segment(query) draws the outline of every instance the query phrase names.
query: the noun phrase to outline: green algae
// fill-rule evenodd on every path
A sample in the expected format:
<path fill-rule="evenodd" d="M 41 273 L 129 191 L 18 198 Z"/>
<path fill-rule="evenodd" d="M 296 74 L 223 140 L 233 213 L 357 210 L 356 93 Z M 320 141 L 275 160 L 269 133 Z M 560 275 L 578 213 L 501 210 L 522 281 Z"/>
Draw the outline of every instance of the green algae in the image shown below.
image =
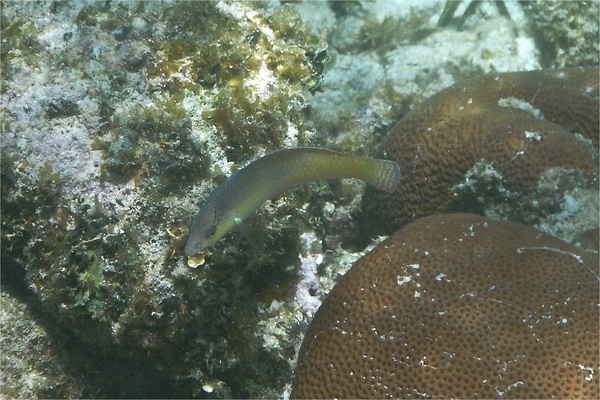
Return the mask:
<path fill-rule="evenodd" d="M 0 75 L 4 81 L 8 80 L 12 77 L 17 67 L 11 61 L 15 52 L 34 63 L 39 60 L 38 54 L 42 49 L 42 45 L 37 39 L 37 31 L 35 23 L 21 19 L 11 23 L 6 19 L 2 13 L 0 25 L 1 29 L 0 34 L 2 38 L 2 46 L 0 46 Z M 4 91 L 4 85 L 2 85 Z"/>
<path fill-rule="evenodd" d="M 212 97 L 212 106 L 201 115 L 217 128 L 229 160 L 241 161 L 250 159 L 259 148 L 281 148 L 289 122 L 301 124 L 308 93 L 317 89 L 321 79 L 326 55 L 320 38 L 304 33 L 299 15 L 291 8 L 287 6 L 267 19 L 256 17 L 260 22 L 249 26 L 218 10 L 213 2 L 182 2 L 165 9 L 159 16 L 165 27 L 164 39 L 151 42 L 151 59 L 145 65 L 149 92 L 153 98 L 153 107 L 134 105 L 131 110 L 114 116 L 109 129 L 113 137 L 96 141 L 95 148 L 104 151 L 106 162 L 103 168 L 103 178 L 117 182 L 134 178 L 138 181 L 159 175 L 159 190 L 181 187 L 183 182 L 198 182 L 208 177 L 206 149 L 191 139 L 191 126 L 185 111 L 180 104 L 188 94 L 202 94 Z M 85 8 L 78 17 L 80 23 L 97 25 L 92 9 Z M 260 81 L 265 74 L 272 79 L 267 94 L 258 95 Z M 274 37 L 269 36 L 259 24 L 271 24 Z M 126 20 L 116 25 L 127 25 Z"/>
<path fill-rule="evenodd" d="M 160 90 L 166 90 L 173 95 L 181 95 L 186 90 L 196 93 L 204 88 L 211 88 L 242 77 L 248 69 L 256 68 L 256 59 L 247 56 L 254 50 L 246 39 L 243 32 L 236 28 L 235 21 L 217 10 L 214 2 L 182 2 L 165 10 L 162 14 L 162 18 L 165 22 L 165 41 L 159 44 L 157 49 L 159 56 L 147 69 L 150 82 L 154 77 L 159 78 Z M 150 90 L 159 89 L 151 85 Z"/>
<path fill-rule="evenodd" d="M 595 1 L 578 1 L 574 2 L 556 1 L 533 1 L 522 3 L 532 21 L 532 25 L 535 31 L 536 40 L 541 50 L 541 63 L 544 67 L 553 68 L 591 66 L 597 66 L 599 62 L 600 47 L 599 30 L 599 3 Z"/>
<path fill-rule="evenodd" d="M 112 134 L 112 141 L 96 139 L 93 148 L 104 152 L 105 160 L 101 172 L 104 179 L 115 182 L 122 182 L 135 178 L 141 184 L 152 188 L 160 193 L 167 193 L 174 189 L 181 189 L 198 180 L 208 176 L 208 164 L 201 147 L 193 140 L 191 121 L 186 111 L 176 101 L 172 100 L 156 103 L 151 107 L 134 104 L 131 109 L 113 115 L 108 131 Z"/>
<path fill-rule="evenodd" d="M 43 292 L 46 299 L 44 307 L 60 306 L 63 311 L 61 323 L 80 332 L 83 338 L 97 344 L 107 344 L 111 342 L 110 335 L 106 328 L 98 322 L 115 320 L 121 314 L 134 287 L 130 281 L 142 276 L 139 261 L 134 269 L 125 268 L 132 257 L 131 249 L 136 247 L 124 232 L 109 234 L 106 229 L 108 224 L 115 221 L 84 204 L 73 211 L 65 203 L 62 196 L 63 178 L 48 163 L 37 169 L 35 186 L 18 181 L 17 188 L 2 196 L 2 240 L 3 256 L 25 269 L 27 282 L 32 289 Z M 19 156 L 2 153 L 3 164 L 10 164 L 17 172 L 33 168 L 19 163 Z"/>
<path fill-rule="evenodd" d="M 215 3 L 207 2 L 196 3 L 184 2 L 166 10 L 162 15 L 166 20 L 165 42 L 156 50 L 160 56 L 147 69 L 150 82 L 157 82 L 162 90 L 179 99 L 185 92 L 196 93 L 209 90 L 216 91 L 211 109 L 205 111 L 203 115 L 215 126 L 222 137 L 230 159 L 238 161 L 251 159 L 257 148 L 280 148 L 290 120 L 296 122 L 300 121 L 308 92 L 316 90 L 320 82 L 326 58 L 322 42 L 317 36 L 305 34 L 299 16 L 291 7 L 285 7 L 266 19 L 254 16 L 253 24 L 241 24 L 231 16 L 217 10 Z M 256 85 L 268 85 L 266 93 L 258 94 L 263 89 Z M 160 88 L 152 83 L 149 90 L 155 90 Z"/>
<path fill-rule="evenodd" d="M 257 72 L 263 64 L 280 78 L 297 90 L 317 90 L 324 67 L 324 47 L 321 38 L 305 33 L 304 25 L 296 11 L 290 7 L 284 7 L 268 17 L 255 16 L 252 24 L 240 24 L 238 20 L 218 10 L 214 2 L 182 2 L 164 11 L 162 17 L 166 23 L 165 42 L 157 49 L 162 56 L 148 69 L 149 78 L 158 77 L 168 81 L 167 90 L 174 95 L 184 89 L 196 92 L 202 88 L 237 86 Z M 268 26 L 269 30 L 260 29 L 264 26 Z"/>
<path fill-rule="evenodd" d="M 216 97 L 213 110 L 205 112 L 204 115 L 222 132 L 228 132 L 224 139 L 228 149 L 227 153 L 228 159 L 239 160 L 248 159 L 248 152 L 253 146 L 275 148 L 281 148 L 283 135 L 287 128 L 288 119 L 286 117 L 288 99 L 285 95 L 275 94 L 266 101 L 262 102 L 251 97 L 252 91 L 246 88 L 229 87 L 222 89 Z"/>
<path fill-rule="evenodd" d="M 55 185 L 41 185 L 22 201 L 16 202 L 10 201 L 10 196 L 14 194 L 18 181 L 15 173 L 18 169 L 18 155 L 3 152 L 1 156 L 2 164 L 2 195 L 0 199 L 2 217 L 0 221 L 2 232 L 1 240 L 2 256 L 16 264 L 21 264 L 24 260 L 23 249 L 26 248 L 34 233 L 31 229 L 35 222 L 37 212 L 43 215 L 46 210 L 55 207 L 56 191 Z"/>
<path fill-rule="evenodd" d="M 243 162 L 263 150 L 282 146 L 290 125 L 301 130 L 308 96 L 319 87 L 326 55 L 322 38 L 306 33 L 296 12 L 288 7 L 272 15 L 247 17 L 225 12 L 211 2 L 181 2 L 153 8 L 142 3 L 96 3 L 83 7 L 75 18 L 78 30 L 61 35 L 69 49 L 52 54 L 49 65 L 67 67 L 71 78 L 94 84 L 85 94 L 97 102 L 99 118 L 88 125 L 92 149 L 101 153 L 99 189 L 92 184 L 91 195 L 57 173 L 50 162 L 35 173 L 20 174 L 17 188 L 2 196 L 3 254 L 20 264 L 26 272 L 25 280 L 53 318 L 88 345 L 112 355 L 129 359 L 142 358 L 175 381 L 183 396 L 206 395 L 202 388 L 207 381 L 214 385 L 214 395 L 222 397 L 264 397 L 267 392 L 275 397 L 274 385 L 283 386 L 292 372 L 288 362 L 264 350 L 255 335 L 259 308 L 274 299 L 287 299 L 297 277 L 293 268 L 281 269 L 281 265 L 296 266 L 299 228 L 297 222 L 257 221 L 255 228 L 268 238 L 257 248 L 240 236 L 212 254 L 209 267 L 176 274 L 172 271 L 182 268 L 181 245 L 187 233 L 187 220 L 193 212 L 182 199 L 191 186 L 211 178 L 210 167 L 215 160 L 214 148 L 220 148 L 229 161 Z M 55 125 L 68 118 L 84 120 L 88 102 L 67 95 L 45 100 L 41 118 Z M 6 171 L 28 169 L 22 155 L 3 155 L 10 162 Z M 102 184 L 128 197 L 106 202 Z M 15 34 L 22 35 L 29 22 L 13 27 Z M 130 207 L 129 211 L 116 212 L 102 207 Z M 129 62 L 130 50 L 139 49 L 135 62 Z M 134 195 L 122 189 L 133 180 Z M 206 105 L 192 104 L 199 98 L 206 99 Z M 3 184 L 10 181 L 10 174 L 3 174 Z M 65 186 L 70 190 L 77 189 L 65 197 Z M 272 282 L 265 282 L 264 276 L 273 276 Z"/>

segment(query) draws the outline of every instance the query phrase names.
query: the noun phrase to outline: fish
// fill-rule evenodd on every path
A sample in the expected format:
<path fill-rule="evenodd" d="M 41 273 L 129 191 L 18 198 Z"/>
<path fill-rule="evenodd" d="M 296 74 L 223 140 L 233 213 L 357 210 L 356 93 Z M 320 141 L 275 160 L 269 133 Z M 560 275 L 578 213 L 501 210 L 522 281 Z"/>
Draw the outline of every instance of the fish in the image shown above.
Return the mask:
<path fill-rule="evenodd" d="M 362 180 L 376 188 L 391 193 L 395 191 L 400 181 L 401 175 L 400 166 L 395 162 L 387 160 L 357 156 L 327 149 L 311 147 L 300 147 L 277 150 L 252 162 L 233 175 L 215 190 L 211 194 L 200 210 L 192 220 L 189 229 L 189 235 L 184 251 L 189 258 L 216 243 L 235 227 L 239 225 L 265 202 L 280 195 L 288 190 L 312 181 L 342 178 L 354 178 Z"/>

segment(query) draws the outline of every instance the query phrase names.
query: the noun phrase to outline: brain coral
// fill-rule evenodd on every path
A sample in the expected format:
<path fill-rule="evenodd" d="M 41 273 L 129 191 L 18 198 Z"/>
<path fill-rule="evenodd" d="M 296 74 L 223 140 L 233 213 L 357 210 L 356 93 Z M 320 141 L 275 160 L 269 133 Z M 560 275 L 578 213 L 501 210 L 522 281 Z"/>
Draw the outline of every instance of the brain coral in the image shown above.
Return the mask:
<path fill-rule="evenodd" d="M 598 254 L 585 252 L 534 229 L 512 222 L 498 221 L 467 214 L 447 214 L 419 219 L 401 229 L 356 263 L 334 288 L 317 313 L 301 346 L 292 397 L 327 398 L 339 397 L 368 398 L 441 397 L 478 398 L 589 398 L 597 396 L 599 391 L 599 375 Z"/>
<path fill-rule="evenodd" d="M 402 182 L 394 194 L 383 194 L 367 189 L 363 199 L 364 227 L 368 233 L 389 233 L 416 218 L 449 211 L 483 213 L 480 206 L 457 195 L 456 189 L 473 181 L 474 170 L 498 177 L 498 196 L 491 201 L 502 206 L 510 201 L 518 209 L 540 201 L 540 195 L 536 191 L 543 175 L 553 169 L 571 170 L 582 177 L 587 184 L 597 183 L 597 163 L 599 119 L 598 68 L 589 68 L 490 74 L 464 81 L 442 91 L 423 102 L 401 120 L 389 135 L 384 145 L 385 158 L 397 161 L 402 166 Z M 489 190 L 491 186 L 487 180 L 482 190 Z M 511 219 L 529 221 L 520 215 Z"/>

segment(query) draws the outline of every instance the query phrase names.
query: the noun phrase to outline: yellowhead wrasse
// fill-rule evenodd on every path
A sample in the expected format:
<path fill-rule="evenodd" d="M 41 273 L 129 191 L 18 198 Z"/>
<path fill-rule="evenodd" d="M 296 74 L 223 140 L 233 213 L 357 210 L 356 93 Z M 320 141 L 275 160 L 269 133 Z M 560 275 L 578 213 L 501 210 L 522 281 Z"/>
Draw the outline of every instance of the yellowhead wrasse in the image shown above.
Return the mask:
<path fill-rule="evenodd" d="M 350 155 L 330 150 L 304 147 L 278 150 L 254 161 L 232 176 L 214 191 L 191 223 L 189 236 L 185 250 L 186 256 L 191 256 L 214 244 L 237 225 L 246 219 L 266 201 L 279 195 L 292 188 L 300 186 L 311 181 L 340 178 L 354 178 L 363 180 L 377 188 L 390 193 L 395 191 L 400 181 L 400 168 L 397 163 L 390 161 Z"/>

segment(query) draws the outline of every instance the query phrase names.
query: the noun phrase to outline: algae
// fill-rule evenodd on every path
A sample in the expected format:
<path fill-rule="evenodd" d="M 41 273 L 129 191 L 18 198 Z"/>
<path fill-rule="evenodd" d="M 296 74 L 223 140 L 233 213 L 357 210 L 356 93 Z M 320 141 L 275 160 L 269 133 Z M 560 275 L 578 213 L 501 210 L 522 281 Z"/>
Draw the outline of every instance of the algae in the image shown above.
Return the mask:
<path fill-rule="evenodd" d="M 94 381 L 88 397 L 146 397 L 158 394 L 165 397 L 280 397 L 291 378 L 296 348 L 315 306 L 338 278 L 359 255 L 340 248 L 352 225 L 351 212 L 357 208 L 362 186 L 353 184 L 316 183 L 270 203 L 250 223 L 252 242 L 235 233 L 204 254 L 203 265 L 191 270 L 182 254 L 189 219 L 213 188 L 253 158 L 280 147 L 316 144 L 368 154 L 394 121 L 422 99 L 457 78 L 494 67 L 504 53 L 475 50 L 449 56 L 444 64 L 433 64 L 430 54 L 419 59 L 411 49 L 438 55 L 435 46 L 449 39 L 428 20 L 437 10 L 430 7 L 408 19 L 392 13 L 388 18 L 374 17 L 375 3 L 330 3 L 146 2 L 50 3 L 2 2 L 2 111 L 2 256 L 23 272 L 23 280 L 43 307 L 44 313 L 94 353 L 107 355 L 101 362 L 91 360 L 89 370 L 103 377 Z M 365 20 L 346 48 L 329 48 L 336 26 L 322 26 L 327 33 L 309 30 L 297 10 L 316 6 L 315 20 L 332 7 L 340 18 Z M 144 366 L 145 381 L 106 367 L 103 363 L 122 364 Z M 345 56 L 357 73 L 340 81 L 325 72 L 334 70 Z M 324 259 L 309 283 L 302 280 L 309 252 Z M 318 249 L 312 249 L 298 237 L 307 231 L 324 244 Z M 521 70 L 531 65 L 516 56 L 509 64 Z M 325 97 L 321 104 L 311 99 L 337 91 L 337 98 Z M 459 39 L 490 36 L 485 29 Z M 168 392 L 156 390 L 156 382 L 167 382 Z M 273 317 L 272 304 L 281 304 L 279 318 Z M 66 157 L 74 146 L 81 157 Z M 279 346 L 264 345 L 275 336 Z M 350 106 L 340 112 L 335 102 Z M 397 36 L 387 34 L 386 29 L 398 30 Z"/>
<path fill-rule="evenodd" d="M 554 1 L 540 1 L 522 2 L 523 6 L 528 12 L 531 18 L 536 40 L 541 50 L 541 64 L 547 68 L 558 68 L 582 66 L 597 66 L 599 62 L 600 49 L 599 26 L 600 22 L 598 16 L 600 12 L 598 1 L 586 1 L 568 2 Z"/>
<path fill-rule="evenodd" d="M 36 4 L 2 3 L 3 11 L 3 63 L 9 54 L 29 78 L 2 87 L 15 101 L 3 107 L 2 178 L 2 255 L 25 274 L 21 278 L 51 319 L 96 351 L 125 360 L 144 360 L 149 369 L 171 383 L 175 395 L 186 397 L 210 394 L 221 397 L 261 397 L 276 394 L 292 374 L 290 364 L 281 357 L 263 349 L 254 333 L 262 303 L 287 297 L 297 277 L 293 268 L 279 268 L 295 265 L 300 226 L 295 222 L 256 221 L 254 229 L 267 239 L 255 248 L 243 238 L 226 242 L 203 269 L 187 270 L 181 248 L 187 234 L 187 223 L 199 201 L 221 177 L 213 164 L 234 167 L 265 150 L 293 144 L 290 131 L 301 132 L 308 97 L 319 86 L 326 54 L 322 37 L 307 33 L 296 11 L 290 6 L 265 16 L 246 5 L 208 2 L 153 3 L 123 2 L 78 4 Z M 50 73 L 42 81 L 33 71 L 41 66 Z M 30 17 L 12 21 L 22 8 L 28 8 Z M 64 153 L 75 151 L 74 145 L 87 150 L 79 156 Z M 16 71 L 3 69 L 3 79 L 10 80 Z M 152 385 L 147 385 L 140 396 L 148 397 Z M 71 24 L 59 24 L 59 18 L 70 18 Z M 102 388 L 86 392 L 102 396 Z M 268 225 L 279 230 L 271 235 Z M 276 213 L 280 217 L 289 206 Z"/>

